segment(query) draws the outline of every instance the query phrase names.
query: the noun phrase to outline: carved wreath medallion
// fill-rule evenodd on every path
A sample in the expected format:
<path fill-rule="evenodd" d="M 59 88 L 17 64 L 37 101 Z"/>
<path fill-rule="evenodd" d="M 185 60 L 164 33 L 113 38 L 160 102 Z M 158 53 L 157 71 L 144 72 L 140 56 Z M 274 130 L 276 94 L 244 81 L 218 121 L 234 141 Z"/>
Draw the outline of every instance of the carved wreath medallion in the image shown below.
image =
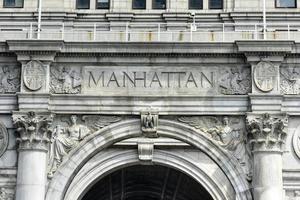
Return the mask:
<path fill-rule="evenodd" d="M 0 124 L 0 156 L 2 156 L 6 150 L 8 145 L 8 134 L 7 130 L 5 126 L 1 121 Z"/>
<path fill-rule="evenodd" d="M 258 63 L 254 70 L 254 82 L 258 89 L 264 92 L 268 92 L 273 91 L 276 80 L 276 70 L 273 64 L 269 62 L 263 61 L 262 61 Z"/>
<path fill-rule="evenodd" d="M 45 68 L 41 62 L 37 61 L 31 61 L 27 63 L 24 68 L 24 83 L 27 88 L 33 91 L 37 91 L 37 90 L 41 89 L 45 82 L 46 72 Z"/>

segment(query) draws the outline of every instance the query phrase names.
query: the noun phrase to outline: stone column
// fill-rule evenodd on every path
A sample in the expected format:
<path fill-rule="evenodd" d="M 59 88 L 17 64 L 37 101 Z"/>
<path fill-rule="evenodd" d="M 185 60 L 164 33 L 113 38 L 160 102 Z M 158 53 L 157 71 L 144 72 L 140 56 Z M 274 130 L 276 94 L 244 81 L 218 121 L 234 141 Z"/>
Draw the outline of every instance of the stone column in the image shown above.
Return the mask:
<path fill-rule="evenodd" d="M 250 144 L 252 149 L 253 157 L 253 190 L 254 200 L 283 200 L 283 191 L 282 168 L 282 151 L 283 146 L 287 133 L 286 126 L 287 128 L 288 119 L 286 115 L 281 114 L 275 115 L 271 115 L 267 113 L 263 114 L 259 114 L 249 113 L 247 116 L 247 122 L 248 136 Z"/>
<path fill-rule="evenodd" d="M 38 113 L 32 112 L 24 113 L 18 112 L 13 114 L 13 121 L 16 127 L 19 134 L 17 141 L 19 146 L 18 151 L 19 151 L 18 164 L 17 182 L 16 195 L 16 200 L 44 200 L 47 177 L 46 178 L 47 172 L 46 170 L 47 166 L 47 157 L 48 145 L 50 141 L 50 135 L 49 126 L 52 124 L 53 116 L 48 113 Z"/>

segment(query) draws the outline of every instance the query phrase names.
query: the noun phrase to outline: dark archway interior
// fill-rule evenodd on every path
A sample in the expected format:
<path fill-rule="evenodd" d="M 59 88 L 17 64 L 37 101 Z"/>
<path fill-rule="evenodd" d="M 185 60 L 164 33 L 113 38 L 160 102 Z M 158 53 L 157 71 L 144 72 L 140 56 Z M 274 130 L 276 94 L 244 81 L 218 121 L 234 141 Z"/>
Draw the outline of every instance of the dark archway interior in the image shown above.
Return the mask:
<path fill-rule="evenodd" d="M 153 165 L 154 166 L 142 165 L 137 165 L 124 168 L 106 176 L 96 183 L 85 195 L 82 200 L 213 200 L 209 193 L 197 182 L 192 178 L 181 172 L 168 167 Z"/>

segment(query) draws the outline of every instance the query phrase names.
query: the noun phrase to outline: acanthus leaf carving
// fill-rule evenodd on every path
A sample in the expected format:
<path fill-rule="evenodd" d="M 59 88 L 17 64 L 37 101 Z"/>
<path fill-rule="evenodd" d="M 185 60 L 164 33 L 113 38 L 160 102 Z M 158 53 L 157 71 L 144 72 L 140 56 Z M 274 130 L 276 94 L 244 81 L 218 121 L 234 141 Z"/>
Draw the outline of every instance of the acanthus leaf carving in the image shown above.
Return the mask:
<path fill-rule="evenodd" d="M 251 179 L 252 175 L 252 164 L 250 160 L 251 153 L 247 144 L 246 140 L 245 127 L 244 120 L 237 117 L 230 117 L 225 116 L 221 118 L 213 116 L 184 116 L 178 118 L 178 121 L 186 123 L 205 134 L 209 137 L 221 147 L 232 154 L 238 161 L 243 169 L 248 178 Z"/>
<path fill-rule="evenodd" d="M 17 127 L 17 131 L 19 134 L 19 138 L 18 136 L 17 141 L 19 144 L 19 150 L 26 149 L 38 149 L 46 151 L 48 151 L 48 144 L 50 141 L 51 136 L 51 132 L 50 127 L 53 121 L 54 115 L 47 113 L 41 113 L 31 112 L 32 111 L 25 113 L 14 113 L 12 117 L 14 125 Z"/>
<path fill-rule="evenodd" d="M 221 73 L 221 77 L 219 83 L 220 92 L 223 94 L 228 95 L 243 95 L 249 93 L 251 90 L 251 76 L 250 69 L 248 68 L 243 68 L 233 67 L 229 69 L 227 69 Z"/>
<path fill-rule="evenodd" d="M 252 151 L 282 151 L 283 145 L 285 141 L 287 135 L 288 117 L 285 115 L 276 115 L 272 116 L 268 113 L 260 114 L 251 114 L 249 113 L 246 120 L 247 124 L 248 135 L 249 141 L 252 146 Z"/>
<path fill-rule="evenodd" d="M 81 82 L 82 80 L 80 72 L 77 72 L 79 71 L 68 66 L 54 66 L 50 68 L 51 75 L 50 88 L 51 93 L 58 94 L 77 94 L 81 92 Z"/>

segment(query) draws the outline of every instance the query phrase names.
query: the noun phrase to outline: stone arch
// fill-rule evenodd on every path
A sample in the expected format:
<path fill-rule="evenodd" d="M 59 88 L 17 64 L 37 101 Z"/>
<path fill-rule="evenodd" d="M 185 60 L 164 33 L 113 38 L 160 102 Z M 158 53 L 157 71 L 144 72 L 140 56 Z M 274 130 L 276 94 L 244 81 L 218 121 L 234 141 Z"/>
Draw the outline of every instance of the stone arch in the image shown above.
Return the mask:
<path fill-rule="evenodd" d="M 110 125 L 98 131 L 84 140 L 80 146 L 74 149 L 64 161 L 57 171 L 49 184 L 46 196 L 46 200 L 63 200 L 70 185 L 73 179 L 77 173 L 89 159 L 105 148 L 117 142 L 127 139 L 141 136 L 140 120 L 136 119 L 131 119 Z M 163 120 L 159 120 L 158 134 L 165 137 L 172 138 L 182 141 L 191 145 L 206 153 L 223 171 L 234 188 L 236 200 L 248 200 L 252 199 L 249 185 L 239 164 L 231 155 L 218 146 L 218 144 L 211 140 L 206 135 L 199 132 L 193 128 L 175 121 Z"/>
<path fill-rule="evenodd" d="M 205 188 L 211 195 L 213 199 L 232 200 L 232 196 L 236 196 L 234 190 L 231 184 L 225 175 L 218 166 L 207 165 L 207 159 L 205 163 L 196 163 L 192 161 L 192 159 L 180 154 L 168 151 L 155 149 L 154 152 L 153 164 L 162 165 L 181 171 L 195 180 Z M 64 199 L 67 200 L 81 199 L 87 190 L 95 183 L 106 175 L 109 174 L 118 169 L 129 166 L 139 164 L 140 162 L 138 158 L 137 150 L 128 150 L 122 151 L 104 150 L 87 162 L 74 178 L 67 191 Z"/>

